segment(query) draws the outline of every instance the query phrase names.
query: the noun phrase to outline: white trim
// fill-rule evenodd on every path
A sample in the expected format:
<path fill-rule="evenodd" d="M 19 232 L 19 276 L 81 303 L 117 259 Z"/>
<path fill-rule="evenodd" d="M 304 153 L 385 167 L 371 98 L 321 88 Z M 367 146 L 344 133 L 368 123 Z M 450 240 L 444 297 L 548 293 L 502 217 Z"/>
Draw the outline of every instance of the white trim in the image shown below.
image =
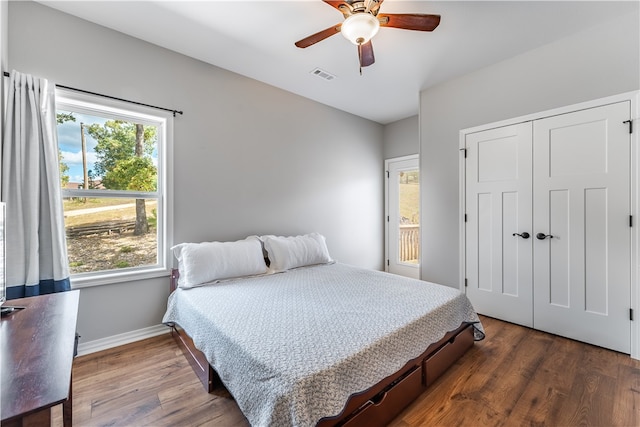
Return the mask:
<path fill-rule="evenodd" d="M 419 279 L 424 281 L 424 270 L 423 266 L 425 265 L 424 251 L 425 233 L 423 224 L 425 224 L 424 215 L 425 210 L 423 208 L 423 189 L 426 188 L 424 181 L 424 175 L 422 172 L 422 120 L 419 119 L 422 117 L 422 106 L 421 97 L 418 96 L 418 153 L 419 185 L 420 183 L 419 200 L 419 215 L 421 227 L 419 241 L 420 241 L 419 256 Z"/>
<path fill-rule="evenodd" d="M 640 221 L 640 174 L 640 91 L 633 91 L 611 96 L 514 118 L 460 130 L 459 135 L 459 149 L 465 148 L 466 135 L 477 132 L 545 118 L 619 102 L 631 101 L 631 116 L 634 130 L 631 136 L 631 213 L 634 222 L 631 237 L 631 283 L 630 306 L 634 313 L 634 319 L 631 323 L 631 358 L 640 360 L 640 286 L 639 282 L 640 270 Z M 460 288 L 464 293 L 465 261 L 465 233 L 464 214 L 466 210 L 465 201 L 465 169 L 464 158 L 461 157 L 459 168 L 459 192 L 461 213 L 460 226 L 460 251 L 459 255 L 460 265 Z"/>
<path fill-rule="evenodd" d="M 387 272 L 389 271 L 389 224 L 388 218 L 389 214 L 388 194 L 389 190 L 389 163 L 395 159 L 385 159 L 384 168 L 384 183 L 385 181 L 384 190 L 384 254 L 384 271 Z"/>
<path fill-rule="evenodd" d="M 169 277 L 171 272 L 171 268 L 159 267 L 155 268 L 137 269 L 137 268 L 117 270 L 111 270 L 98 276 L 94 273 L 80 273 L 70 277 L 71 289 L 79 289 L 96 286 L 122 283 L 162 277 Z"/>
<path fill-rule="evenodd" d="M 81 337 L 78 347 L 78 356 L 81 356 L 109 349 L 134 342 L 168 333 L 170 333 L 170 328 L 162 324 L 128 332 L 83 343 Z"/>
<path fill-rule="evenodd" d="M 71 109 L 75 112 L 102 117 L 108 112 L 109 119 L 117 119 L 127 121 L 132 121 L 132 117 L 135 117 L 137 123 L 152 126 L 162 126 L 163 122 L 173 117 L 171 112 L 157 110 L 151 107 L 136 104 L 121 100 L 117 100 L 103 97 L 99 95 L 83 93 L 67 89 L 56 88 L 56 107 L 62 109 Z"/>
<path fill-rule="evenodd" d="M 466 151 L 466 136 L 469 132 L 461 129 L 459 136 L 459 210 L 459 216 L 460 214 L 459 224 L 459 290 L 466 294 L 466 290 L 464 285 L 466 273 L 466 228 L 465 224 L 466 202 Z"/>
<path fill-rule="evenodd" d="M 631 307 L 634 313 L 634 319 L 631 323 L 631 357 L 640 361 L 640 289 L 639 274 L 640 262 L 639 258 L 640 254 L 640 185 L 639 181 L 640 177 L 640 91 L 629 97 L 631 100 L 631 119 L 634 130 L 631 136 L 631 214 L 633 218 L 633 228 L 631 242 L 631 296 L 630 294 Z"/>

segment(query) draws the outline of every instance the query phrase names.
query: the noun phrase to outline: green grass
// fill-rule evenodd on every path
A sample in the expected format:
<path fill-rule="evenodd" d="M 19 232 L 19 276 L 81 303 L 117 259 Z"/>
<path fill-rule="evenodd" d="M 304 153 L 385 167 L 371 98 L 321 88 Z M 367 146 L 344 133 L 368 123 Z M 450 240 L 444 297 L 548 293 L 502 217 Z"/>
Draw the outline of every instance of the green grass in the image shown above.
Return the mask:
<path fill-rule="evenodd" d="M 128 205 L 118 209 L 87 213 L 79 215 L 65 215 L 65 227 L 91 224 L 99 222 L 118 220 L 135 219 L 136 215 L 135 206 L 135 199 L 99 199 L 87 199 L 86 203 L 79 199 L 65 199 L 64 204 L 65 212 L 70 212 L 82 209 L 86 209 L 113 206 Z M 150 227 L 155 227 L 157 222 L 156 218 L 157 204 L 156 200 L 147 200 L 145 204 L 146 208 L 147 216 Z"/>
<path fill-rule="evenodd" d="M 418 183 L 407 183 L 409 184 L 399 183 L 400 199 L 400 205 L 399 210 L 402 217 L 408 218 L 410 223 L 415 224 L 419 224 L 419 216 L 420 196 L 419 191 L 420 187 Z"/>

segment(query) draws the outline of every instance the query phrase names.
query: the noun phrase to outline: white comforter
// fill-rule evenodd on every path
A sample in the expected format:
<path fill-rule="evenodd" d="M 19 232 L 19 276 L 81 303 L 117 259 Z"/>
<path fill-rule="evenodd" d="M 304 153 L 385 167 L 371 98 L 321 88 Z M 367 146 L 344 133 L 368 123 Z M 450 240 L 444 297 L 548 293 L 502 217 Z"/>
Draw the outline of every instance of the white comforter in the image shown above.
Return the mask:
<path fill-rule="evenodd" d="M 375 271 L 337 264 L 301 268 L 278 274 L 224 282 L 191 289 L 179 289 L 170 296 L 163 322 L 174 322 L 184 328 L 215 369 L 252 426 L 313 426 L 322 418 L 339 414 L 351 394 L 365 390 L 400 369 L 405 363 L 421 354 L 429 344 L 438 341 L 447 332 L 455 329 L 463 322 L 479 322 L 478 317 L 465 295 L 452 288 Z"/>

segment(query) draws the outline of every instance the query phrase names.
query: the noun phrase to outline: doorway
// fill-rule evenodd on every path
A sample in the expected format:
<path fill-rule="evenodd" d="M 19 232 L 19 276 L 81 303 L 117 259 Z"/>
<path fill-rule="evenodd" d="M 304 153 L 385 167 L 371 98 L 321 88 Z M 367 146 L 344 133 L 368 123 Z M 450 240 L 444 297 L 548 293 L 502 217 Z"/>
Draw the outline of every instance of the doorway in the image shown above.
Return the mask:
<path fill-rule="evenodd" d="M 414 155 L 385 160 L 386 184 L 385 198 L 386 212 L 386 263 L 385 270 L 391 273 L 418 279 L 420 278 L 420 194 L 419 159 L 418 155 Z"/>

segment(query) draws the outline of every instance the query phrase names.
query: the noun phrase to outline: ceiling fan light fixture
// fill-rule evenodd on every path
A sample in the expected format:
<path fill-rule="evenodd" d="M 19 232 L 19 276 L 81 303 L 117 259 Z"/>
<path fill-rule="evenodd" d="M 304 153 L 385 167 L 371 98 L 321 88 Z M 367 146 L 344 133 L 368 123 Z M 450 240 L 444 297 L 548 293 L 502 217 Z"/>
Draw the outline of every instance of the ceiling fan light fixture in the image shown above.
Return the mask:
<path fill-rule="evenodd" d="M 363 12 L 354 14 L 346 18 L 341 27 L 340 31 L 344 37 L 355 45 L 364 44 L 374 37 L 379 30 L 380 24 L 377 18 L 369 13 Z"/>

